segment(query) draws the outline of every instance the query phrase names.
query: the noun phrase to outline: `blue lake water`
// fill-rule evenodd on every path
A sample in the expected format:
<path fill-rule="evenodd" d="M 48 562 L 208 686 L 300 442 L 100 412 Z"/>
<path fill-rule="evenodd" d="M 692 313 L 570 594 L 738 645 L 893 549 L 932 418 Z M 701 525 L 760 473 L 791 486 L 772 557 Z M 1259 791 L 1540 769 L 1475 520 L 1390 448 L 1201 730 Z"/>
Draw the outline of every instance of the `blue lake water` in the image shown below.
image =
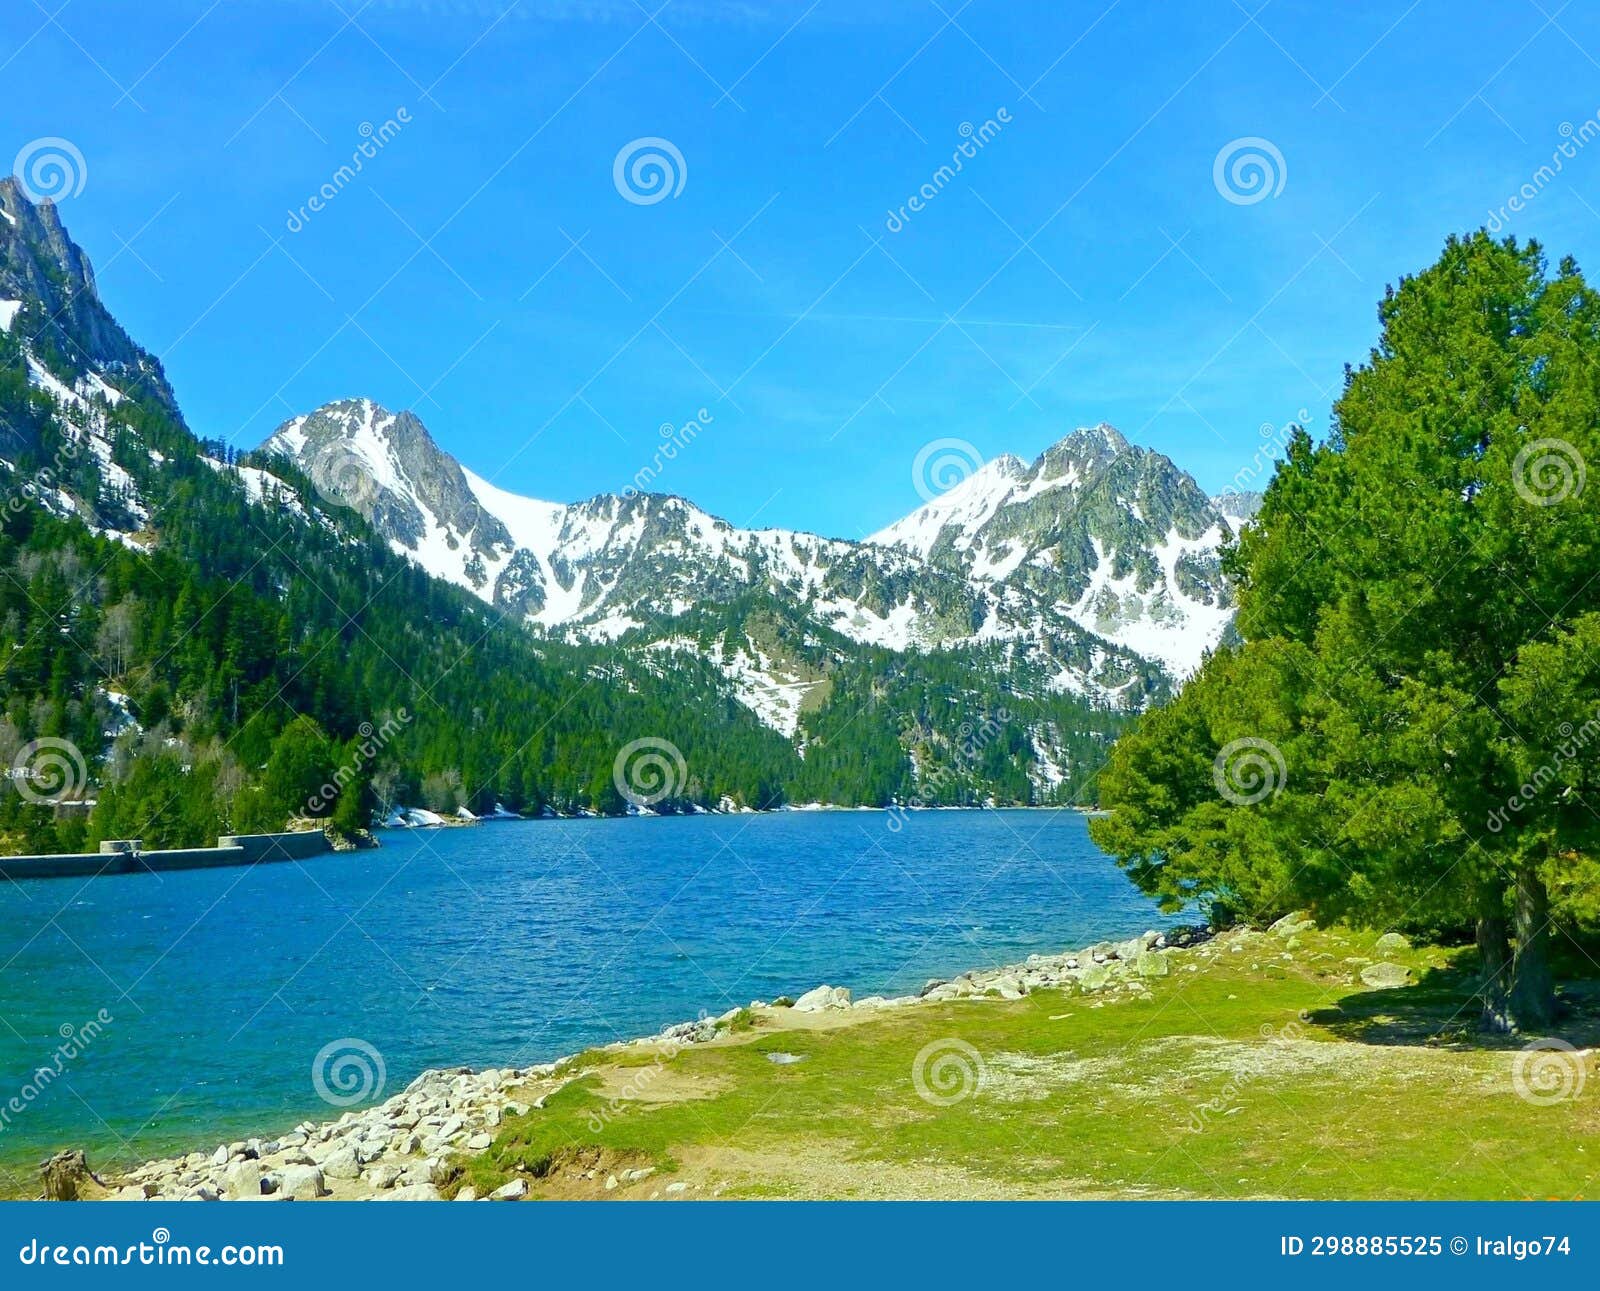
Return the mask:
<path fill-rule="evenodd" d="M 95 1165 L 153 1157 L 338 1115 L 312 1085 L 313 1060 L 330 1041 L 357 1038 L 381 1053 L 389 1093 L 429 1066 L 527 1064 L 829 981 L 862 995 L 916 992 L 927 979 L 1168 924 L 1089 840 L 1082 816 L 1066 811 L 916 812 L 897 833 L 880 812 L 494 823 L 471 829 L 384 833 L 380 850 L 250 868 L 5 884 L 0 893 L 0 1159 L 15 1189 L 41 1157 L 61 1146 L 86 1146 Z M 41 1064 L 54 1068 L 66 1030 L 91 1035 L 47 1082 L 31 1076 Z"/>

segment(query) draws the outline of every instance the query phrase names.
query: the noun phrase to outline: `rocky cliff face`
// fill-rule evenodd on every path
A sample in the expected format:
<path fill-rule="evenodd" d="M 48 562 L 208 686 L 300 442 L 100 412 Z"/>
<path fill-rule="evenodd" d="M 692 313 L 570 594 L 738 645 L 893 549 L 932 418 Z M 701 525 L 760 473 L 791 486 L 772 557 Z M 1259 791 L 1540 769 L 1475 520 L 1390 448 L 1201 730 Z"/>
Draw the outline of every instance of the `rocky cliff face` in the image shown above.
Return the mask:
<path fill-rule="evenodd" d="M 0 178 L 0 325 L 26 335 L 34 355 L 68 384 L 94 374 L 127 394 L 143 394 L 156 400 L 171 416 L 181 421 L 176 401 L 159 361 L 134 342 L 101 303 L 88 257 L 67 235 L 53 202 L 32 203 L 15 177 Z"/>

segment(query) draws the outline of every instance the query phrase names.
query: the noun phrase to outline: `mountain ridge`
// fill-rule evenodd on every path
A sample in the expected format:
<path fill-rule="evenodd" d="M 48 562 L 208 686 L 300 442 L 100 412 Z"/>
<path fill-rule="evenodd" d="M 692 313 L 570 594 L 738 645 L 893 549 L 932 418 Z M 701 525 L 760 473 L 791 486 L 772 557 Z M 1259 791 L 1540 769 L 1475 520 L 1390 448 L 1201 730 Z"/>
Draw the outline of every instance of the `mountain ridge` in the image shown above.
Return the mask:
<path fill-rule="evenodd" d="M 781 528 L 742 529 L 712 515 L 680 495 L 624 491 L 564 504 L 529 498 L 491 484 L 439 447 L 416 416 L 357 398 L 337 400 L 288 420 L 263 441 L 262 453 L 289 457 L 331 501 L 353 506 L 412 561 L 545 631 L 578 640 L 671 639 L 673 621 L 697 605 L 726 603 L 755 587 L 804 610 L 807 620 L 864 646 L 928 650 L 1006 643 L 1035 660 L 1071 658 L 1050 677 L 1051 687 L 1126 707 L 1141 705 L 1148 687 L 1135 684 L 1138 660 L 1153 663 L 1170 683 L 1180 681 L 1225 634 L 1233 612 L 1216 553 L 1234 535 L 1231 522 L 1168 457 L 1132 446 L 1110 425 L 1078 429 L 1028 463 L 1003 454 L 904 519 L 860 542 Z M 1080 525 L 1075 518 L 1098 475 L 1112 476 L 1127 458 L 1140 503 Z M 747 652 L 746 661 L 725 663 L 731 681 L 766 672 L 770 689 L 792 686 Z"/>

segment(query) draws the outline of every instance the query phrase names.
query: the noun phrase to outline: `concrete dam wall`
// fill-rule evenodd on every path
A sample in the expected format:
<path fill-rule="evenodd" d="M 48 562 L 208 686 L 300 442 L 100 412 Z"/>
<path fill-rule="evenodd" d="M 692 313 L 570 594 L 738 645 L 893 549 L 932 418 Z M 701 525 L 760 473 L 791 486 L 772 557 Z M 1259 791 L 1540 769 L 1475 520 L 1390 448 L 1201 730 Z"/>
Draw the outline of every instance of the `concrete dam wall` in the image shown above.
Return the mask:
<path fill-rule="evenodd" d="M 106 840 L 95 853 L 0 857 L 0 878 L 12 879 L 92 876 L 102 874 L 126 874 L 254 864 L 307 859 L 333 851 L 323 832 L 315 830 L 268 834 L 220 836 L 217 847 L 207 848 L 143 850 L 141 840 Z"/>

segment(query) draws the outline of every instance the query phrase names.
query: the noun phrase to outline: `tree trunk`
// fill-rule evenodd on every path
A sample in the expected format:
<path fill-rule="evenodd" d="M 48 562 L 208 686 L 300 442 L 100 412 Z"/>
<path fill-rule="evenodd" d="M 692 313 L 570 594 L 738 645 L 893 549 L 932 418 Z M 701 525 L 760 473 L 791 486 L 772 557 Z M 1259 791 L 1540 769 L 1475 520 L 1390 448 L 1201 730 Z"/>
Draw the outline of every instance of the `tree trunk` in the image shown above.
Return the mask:
<path fill-rule="evenodd" d="M 1523 861 L 1516 870 L 1514 892 L 1514 917 L 1517 942 L 1512 972 L 1511 1009 L 1517 1028 L 1522 1031 L 1537 1031 L 1549 1027 L 1555 1016 L 1554 986 L 1549 960 L 1549 902 L 1547 890 L 1531 861 Z"/>
<path fill-rule="evenodd" d="M 1494 1033 L 1509 1033 L 1513 1028 L 1510 998 L 1512 981 L 1512 956 L 1507 923 L 1498 893 L 1484 898 L 1483 909 L 1476 924 L 1476 941 L 1481 960 L 1482 976 L 1481 994 L 1482 1004 L 1481 1026 L 1483 1030 Z"/>
<path fill-rule="evenodd" d="M 55 1201 L 72 1201 L 81 1199 L 86 1186 L 100 1182 L 90 1169 L 84 1152 L 78 1148 L 58 1153 L 40 1164 L 44 1199 Z"/>

